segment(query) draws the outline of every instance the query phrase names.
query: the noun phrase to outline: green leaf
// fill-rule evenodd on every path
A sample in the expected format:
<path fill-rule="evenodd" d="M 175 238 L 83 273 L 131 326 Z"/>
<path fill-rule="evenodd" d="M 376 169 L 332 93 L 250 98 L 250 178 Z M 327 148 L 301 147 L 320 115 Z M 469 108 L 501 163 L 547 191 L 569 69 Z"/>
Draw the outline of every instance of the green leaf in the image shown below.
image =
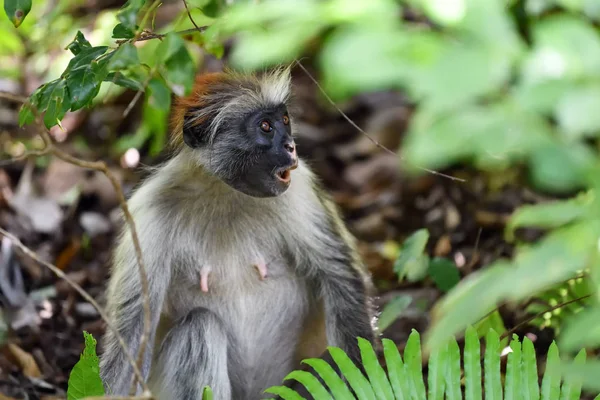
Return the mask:
<path fill-rule="evenodd" d="M 183 40 L 175 32 L 170 32 L 165 37 L 157 49 L 157 53 L 163 62 L 161 70 L 162 74 L 172 91 L 178 96 L 186 95 L 190 93 L 195 77 L 196 67 L 187 49 Z"/>
<path fill-rule="evenodd" d="M 389 379 L 390 382 L 395 395 L 394 400 L 410 400 L 410 386 L 408 382 L 408 374 L 406 373 L 402 358 L 395 343 L 393 341 L 384 338 L 382 341 L 384 351 L 384 355 L 388 371 Z M 336 397 L 337 398 L 343 398 L 341 397 Z"/>
<path fill-rule="evenodd" d="M 497 309 L 496 309 L 490 313 L 474 325 L 475 328 L 479 337 L 485 337 L 491 328 L 496 332 L 505 332 L 506 330 L 502 317 Z M 501 345 L 504 345 L 508 340 L 504 338 L 501 342 Z"/>
<path fill-rule="evenodd" d="M 375 394 L 368 381 L 350 359 L 344 351 L 339 348 L 330 346 L 328 349 L 333 359 L 348 382 L 356 394 L 358 400 L 376 400 Z"/>
<path fill-rule="evenodd" d="M 507 361 L 506 379 L 505 388 L 505 400 L 521 400 L 523 393 L 523 389 L 521 386 L 521 343 L 516 335 L 513 335 L 513 339 L 511 340 L 510 347 L 512 351 L 508 354 Z"/>
<path fill-rule="evenodd" d="M 567 140 L 578 139 L 588 136 L 596 136 L 600 135 L 600 113 L 596 112 L 600 109 L 600 83 L 573 86 L 560 100 L 556 106 L 556 115 L 561 131 Z"/>
<path fill-rule="evenodd" d="M 556 228 L 583 218 L 590 212 L 590 206 L 593 204 L 594 196 L 592 192 L 587 192 L 579 195 L 572 199 L 561 201 L 555 201 L 539 204 L 521 206 L 511 217 L 506 227 L 508 240 L 514 239 L 514 232 L 518 227 Z"/>
<path fill-rule="evenodd" d="M 65 79 L 60 79 L 56 84 L 47 89 L 47 107 L 43 119 L 45 126 L 49 128 L 57 124 L 64 116 L 71 106 L 71 103 Z M 45 92 L 43 98 L 46 98 Z"/>
<path fill-rule="evenodd" d="M 582 347 L 597 347 L 600 342 L 600 326 L 597 321 L 600 321 L 600 309 L 596 307 L 584 310 L 571 317 L 566 321 L 564 329 L 560 336 L 559 344 L 561 345 L 561 349 L 569 351 L 580 349 Z"/>
<path fill-rule="evenodd" d="M 275 386 L 269 388 L 265 390 L 265 394 L 266 393 L 274 394 L 280 396 L 284 400 L 307 400 L 301 396 L 296 392 L 289 388 L 284 386 Z"/>
<path fill-rule="evenodd" d="M 125 76 L 120 72 L 114 72 L 108 74 L 104 79 L 105 82 L 110 82 L 123 87 L 137 91 L 143 91 L 144 87 L 142 83 L 134 79 Z"/>
<path fill-rule="evenodd" d="M 446 370 L 446 400 L 462 400 L 461 383 L 461 375 L 460 350 L 455 339 L 449 341 L 447 352 L 448 354 Z"/>
<path fill-rule="evenodd" d="M 321 359 L 307 359 L 302 361 L 302 363 L 309 365 L 318 373 L 330 390 L 335 399 L 353 398 L 349 389 L 344 382 L 329 364 L 325 361 Z"/>
<path fill-rule="evenodd" d="M 212 389 L 208 386 L 207 386 L 203 388 L 202 400 L 213 400 L 213 393 Z"/>
<path fill-rule="evenodd" d="M 31 10 L 32 4 L 32 0 L 4 0 L 4 9 L 7 16 L 14 26 L 18 28 L 22 23 Z"/>
<path fill-rule="evenodd" d="M 399 295 L 394 298 L 389 302 L 385 305 L 378 319 L 378 326 L 381 332 L 386 330 L 402 313 L 412 302 L 412 297 L 405 295 Z"/>
<path fill-rule="evenodd" d="M 555 79 L 572 78 L 576 79 L 589 77 L 600 76 L 600 40 L 593 26 L 586 22 L 584 18 L 563 13 L 559 13 L 555 15 L 541 19 L 533 25 L 532 33 L 534 46 L 523 66 L 522 74 L 523 80 L 527 83 L 535 83 Z"/>
<path fill-rule="evenodd" d="M 445 258 L 436 257 L 430 261 L 429 265 L 428 274 L 433 280 L 438 288 L 443 292 L 447 292 L 455 286 L 460 280 L 460 274 L 455 264 L 451 261 Z"/>
<path fill-rule="evenodd" d="M 551 286 L 567 279 L 586 267 L 591 252 L 595 251 L 600 233 L 600 219 L 587 219 L 554 230 L 536 243 L 526 248 L 520 248 L 512 263 L 502 260 L 497 261 L 485 269 L 471 275 L 463 280 L 436 305 L 432 311 L 432 325 L 428 333 L 426 346 L 430 346 L 455 334 L 494 308 L 499 302 L 508 300 L 517 302 Z"/>
<path fill-rule="evenodd" d="M 91 44 L 87 40 L 84 36 L 82 32 L 78 30 L 75 37 L 72 42 L 68 44 L 66 48 L 71 51 L 73 55 L 77 55 L 83 50 L 92 48 Z"/>
<path fill-rule="evenodd" d="M 301 383 L 308 391 L 311 395 L 315 398 L 326 400 L 334 400 L 315 376 L 308 372 L 296 370 L 288 374 L 283 380 L 288 380 L 293 379 Z"/>
<path fill-rule="evenodd" d="M 559 370 L 560 360 L 558 348 L 555 342 L 553 341 L 548 350 L 546 365 L 546 369 L 542 383 L 542 400 L 559 400 L 561 390 L 560 389 L 561 378 Z"/>
<path fill-rule="evenodd" d="M 464 360 L 465 388 L 465 400 L 478 400 L 482 399 L 481 375 L 480 348 L 480 342 L 477 332 L 473 327 L 469 326 L 466 331 L 465 337 Z"/>
<path fill-rule="evenodd" d="M 422 360 L 420 339 L 420 335 L 416 330 L 412 329 L 411 333 L 405 347 L 404 354 L 405 366 L 405 373 L 409 380 L 411 388 L 411 398 L 418 400 L 426 400 L 426 393 L 422 371 Z"/>
<path fill-rule="evenodd" d="M 583 143 L 573 143 L 567 144 L 553 143 L 538 146 L 532 153 L 529 161 L 531 178 L 534 184 L 538 187 L 551 192 L 560 193 L 572 191 L 582 187 L 586 184 L 586 180 L 588 173 L 594 165 L 595 161 L 595 153 Z"/>
<path fill-rule="evenodd" d="M 124 25 L 121 22 L 114 27 L 112 34 L 112 38 L 117 39 L 131 39 L 135 37 L 135 33 L 134 30 L 128 28 Z"/>
<path fill-rule="evenodd" d="M 525 400 L 539 400 L 540 396 L 539 389 L 536 357 L 535 350 L 533 344 L 529 338 L 525 336 L 522 342 L 522 359 L 521 372 L 522 382 L 521 380 L 522 390 L 521 398 Z"/>
<path fill-rule="evenodd" d="M 586 354 L 585 350 L 582 349 L 577 355 L 573 363 L 567 363 L 563 364 L 564 370 L 565 381 L 563 383 L 561 390 L 561 395 L 560 400 L 580 400 L 583 372 L 585 372 Z M 595 384 L 599 389 L 598 380 L 598 376 L 597 372 L 600 371 L 599 365 L 595 367 L 596 373 L 595 375 L 588 375 L 586 381 L 590 385 Z"/>
<path fill-rule="evenodd" d="M 429 357 L 428 368 L 428 393 L 427 400 L 443 400 L 445 389 L 445 381 L 446 369 L 448 361 L 447 352 L 447 346 L 438 346 Z"/>
<path fill-rule="evenodd" d="M 137 49 L 133 44 L 129 43 L 125 43 L 118 48 L 110 59 L 108 64 L 108 68 L 112 71 L 126 69 L 131 66 L 139 64 L 140 62 L 137 51 Z"/>
<path fill-rule="evenodd" d="M 70 94 L 71 110 L 75 111 L 87 105 L 99 92 L 101 83 L 104 77 L 98 75 L 92 66 L 90 65 L 84 68 L 80 68 L 71 72 L 67 76 L 67 84 Z"/>
<path fill-rule="evenodd" d="M 35 120 L 35 115 L 32 108 L 30 104 L 26 103 L 24 103 L 21 107 L 19 111 L 19 117 L 18 122 L 20 127 L 22 127 L 31 123 Z"/>
<path fill-rule="evenodd" d="M 69 377 L 67 395 L 68 400 L 76 400 L 91 396 L 105 396 L 103 384 L 100 375 L 99 360 L 96 354 L 96 340 L 88 333 L 84 331 L 85 347 L 80 359 L 75 365 L 72 370 Z"/>
<path fill-rule="evenodd" d="M 393 399 L 393 391 L 387 378 L 385 372 L 381 366 L 373 348 L 370 342 L 363 338 L 358 338 L 358 342 L 361 354 L 362 363 L 369 379 L 371 385 L 379 400 Z"/>
<path fill-rule="evenodd" d="M 93 60 L 95 60 L 106 52 L 108 48 L 107 46 L 98 46 L 87 48 L 85 47 L 80 49 L 81 51 L 71 59 L 68 65 L 63 74 L 63 76 L 76 70 L 80 68 L 86 68 L 91 66 Z"/>
<path fill-rule="evenodd" d="M 144 5 L 146 0 L 128 0 L 117 14 L 117 19 L 122 24 L 123 30 L 118 29 L 121 34 L 125 30 L 128 30 L 130 32 L 134 32 L 137 28 L 137 17 L 139 12 Z"/>
<path fill-rule="evenodd" d="M 423 253 L 429 237 L 429 233 L 426 229 L 422 229 L 415 232 L 406 239 L 403 243 L 398 257 L 394 265 L 394 271 L 397 273 L 400 280 L 406 277 L 411 281 L 416 281 L 421 279 L 427 274 L 427 257 Z"/>
<path fill-rule="evenodd" d="M 467 106 L 447 116 L 441 116 L 425 108 L 418 109 L 406 139 L 404 165 L 411 170 L 415 170 L 415 166 L 425 166 L 429 168 L 441 168 L 459 161 L 474 160 L 476 166 L 489 169 L 507 166 L 512 161 L 524 160 L 532 152 L 551 141 L 552 133 L 546 121 L 535 113 L 529 112 L 512 104 L 500 104 L 488 106 Z"/>
<path fill-rule="evenodd" d="M 485 400 L 503 400 L 503 392 L 502 388 L 500 355 L 501 353 L 499 338 L 498 334 L 493 330 L 489 330 L 486 336 L 486 346 L 484 358 L 484 370 L 485 374 L 484 378 L 485 392 Z"/>

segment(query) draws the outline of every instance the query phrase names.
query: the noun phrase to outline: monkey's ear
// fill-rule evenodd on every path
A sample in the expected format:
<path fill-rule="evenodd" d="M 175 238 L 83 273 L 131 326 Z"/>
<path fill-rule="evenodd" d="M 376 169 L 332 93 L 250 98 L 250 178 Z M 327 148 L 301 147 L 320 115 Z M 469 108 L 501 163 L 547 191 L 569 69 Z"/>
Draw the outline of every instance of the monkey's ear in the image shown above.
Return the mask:
<path fill-rule="evenodd" d="M 193 121 L 193 116 L 186 115 L 184 118 L 183 131 L 183 140 L 185 144 L 192 148 L 196 148 L 200 147 L 208 142 L 208 124 L 204 122 Z"/>

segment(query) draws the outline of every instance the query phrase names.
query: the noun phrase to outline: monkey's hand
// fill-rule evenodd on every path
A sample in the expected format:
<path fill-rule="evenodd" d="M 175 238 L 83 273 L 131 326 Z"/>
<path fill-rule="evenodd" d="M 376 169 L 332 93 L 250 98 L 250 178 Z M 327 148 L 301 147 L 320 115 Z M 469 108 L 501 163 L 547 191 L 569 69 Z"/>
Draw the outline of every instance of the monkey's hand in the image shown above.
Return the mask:
<path fill-rule="evenodd" d="M 206 293 L 208 292 L 208 278 L 210 274 L 211 270 L 211 267 L 206 265 L 201 268 L 200 273 L 200 282 L 201 290 Z"/>
<path fill-rule="evenodd" d="M 264 280 L 267 276 L 267 267 L 265 262 L 264 261 L 260 261 L 258 262 L 253 264 L 253 267 L 257 270 L 259 274 L 260 280 Z"/>

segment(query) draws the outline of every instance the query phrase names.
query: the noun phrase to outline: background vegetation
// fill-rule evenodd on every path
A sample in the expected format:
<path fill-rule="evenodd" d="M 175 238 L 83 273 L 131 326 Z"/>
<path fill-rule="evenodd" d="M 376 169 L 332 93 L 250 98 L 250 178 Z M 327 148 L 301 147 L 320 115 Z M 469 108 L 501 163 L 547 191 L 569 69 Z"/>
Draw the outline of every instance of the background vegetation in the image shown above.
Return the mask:
<path fill-rule="evenodd" d="M 5 158 L 20 157 L 25 149 L 42 152 L 44 143 L 34 122 L 36 108 L 60 149 L 90 159 L 103 159 L 119 172 L 126 189 L 140 178 L 128 169 L 140 162 L 160 162 L 168 130 L 167 120 L 172 95 L 188 94 L 196 72 L 220 69 L 223 63 L 249 71 L 300 60 L 293 71 L 301 102 L 299 144 L 333 194 L 362 245 L 361 251 L 375 275 L 385 307 L 381 317 L 384 333 L 402 347 L 408 334 L 395 333 L 410 323 L 410 310 L 418 310 L 426 352 L 437 350 L 472 324 L 481 338 L 492 328 L 501 333 L 532 337 L 541 361 L 555 337 L 563 357 L 561 372 L 567 377 L 577 377 L 591 394 L 600 391 L 600 363 L 595 355 L 600 341 L 598 295 L 600 280 L 600 113 L 600 3 L 594 0 L 411 0 L 284 0 L 227 2 L 199 0 L 162 2 L 131 0 L 127 2 L 62 0 L 49 3 L 3 0 L 7 17 L 0 18 L 0 90 L 29 98 L 25 107 L 8 100 L 2 124 Z M 7 165 L 5 187 L 14 189 L 18 200 L 5 194 L 2 225 L 38 249 L 51 248 L 46 258 L 69 272 L 87 271 L 96 251 L 104 254 L 112 237 L 108 229 L 102 238 L 81 217 L 83 211 L 102 214 L 108 206 L 86 205 L 84 192 L 61 191 L 52 202 L 61 206 L 61 239 L 51 238 L 58 225 L 48 222 L 48 206 L 36 214 L 32 194 L 23 194 L 23 177 L 28 175 L 27 163 Z M 14 345 L 35 347 L 39 340 L 18 332 L 37 323 L 15 324 L 14 310 L 26 309 L 4 290 L 7 346 L 13 345 L 5 365 L 20 366 L 14 376 L 24 372 Z M 14 268 L 24 271 L 23 295 L 39 308 L 39 296 L 61 303 L 73 293 L 56 291 L 54 297 L 38 293 L 50 281 L 21 262 L 9 272 L 14 286 Z M 93 268 L 100 277 L 83 279 L 98 296 L 105 268 L 99 255 Z M 376 145 L 343 119 L 348 114 L 378 141 Z M 42 179 L 46 191 L 35 198 L 47 200 L 54 184 L 47 173 Z M 585 346 L 589 360 L 583 367 L 571 360 Z M 46 171 L 53 164 L 47 156 L 37 159 L 37 171 Z M 433 301 L 422 301 L 423 288 L 434 289 Z M 72 213 L 77 227 L 63 227 Z M 33 229 L 16 218 L 25 215 Z M 310 80 L 314 74 L 324 93 Z M 57 388 L 65 384 L 47 377 Z M 391 156 L 383 144 L 398 153 Z"/>

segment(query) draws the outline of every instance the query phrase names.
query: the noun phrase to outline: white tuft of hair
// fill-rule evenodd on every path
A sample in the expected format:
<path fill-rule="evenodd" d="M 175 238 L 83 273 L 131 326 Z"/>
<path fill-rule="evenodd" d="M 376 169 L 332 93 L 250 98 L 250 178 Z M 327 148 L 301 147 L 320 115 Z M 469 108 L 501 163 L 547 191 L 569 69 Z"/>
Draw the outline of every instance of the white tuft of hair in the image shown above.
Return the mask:
<path fill-rule="evenodd" d="M 291 88 L 291 71 L 290 73 L 291 66 L 286 67 L 281 67 L 274 70 L 264 76 L 261 80 L 260 84 L 261 90 L 261 94 L 265 103 L 279 104 L 284 103 L 289 99 Z"/>

